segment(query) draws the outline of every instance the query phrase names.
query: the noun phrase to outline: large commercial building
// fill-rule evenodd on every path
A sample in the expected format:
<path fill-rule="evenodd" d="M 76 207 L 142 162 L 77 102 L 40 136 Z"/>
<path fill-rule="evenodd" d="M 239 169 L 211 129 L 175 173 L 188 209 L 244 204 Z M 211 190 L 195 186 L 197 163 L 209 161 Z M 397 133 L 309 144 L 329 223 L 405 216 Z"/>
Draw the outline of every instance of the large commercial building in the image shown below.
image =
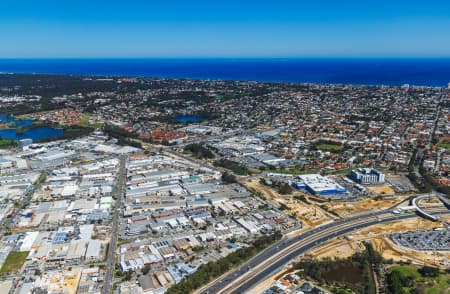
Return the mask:
<path fill-rule="evenodd" d="M 384 183 L 385 179 L 385 175 L 379 171 L 375 169 L 367 168 L 359 168 L 361 169 L 353 170 L 349 175 L 349 177 L 356 182 L 362 184 L 380 184 Z"/>
<path fill-rule="evenodd" d="M 323 176 L 319 174 L 308 174 L 306 175 L 300 175 L 298 181 L 294 183 L 294 187 L 301 189 L 305 189 L 314 195 L 323 195 L 342 194 L 348 191 L 343 187 L 331 179 Z"/>

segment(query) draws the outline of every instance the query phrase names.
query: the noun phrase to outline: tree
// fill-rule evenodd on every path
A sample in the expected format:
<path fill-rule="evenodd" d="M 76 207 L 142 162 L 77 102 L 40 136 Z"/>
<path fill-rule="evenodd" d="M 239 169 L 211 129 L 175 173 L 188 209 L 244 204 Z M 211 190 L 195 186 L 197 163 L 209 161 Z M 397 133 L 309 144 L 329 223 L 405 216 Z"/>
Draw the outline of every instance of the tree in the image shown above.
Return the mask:
<path fill-rule="evenodd" d="M 125 275 L 124 280 L 126 281 L 130 281 L 132 277 L 132 271 L 129 271 L 125 272 Z"/>
<path fill-rule="evenodd" d="M 389 292 L 387 293 L 396 293 L 401 294 L 405 293 L 403 287 L 403 285 L 400 273 L 398 271 L 394 271 L 390 273 L 388 277 L 388 287 L 387 287 Z"/>
<path fill-rule="evenodd" d="M 188 145 L 187 144 L 184 148 L 184 151 L 190 152 L 196 157 L 200 159 L 205 159 L 203 158 L 211 159 L 215 157 L 212 151 L 204 146 L 204 145 L 197 143 L 193 143 Z"/>
<path fill-rule="evenodd" d="M 141 269 L 142 274 L 147 275 L 151 268 L 151 266 L 149 265 L 145 266 Z"/>
<path fill-rule="evenodd" d="M 225 171 L 222 175 L 222 181 L 225 183 L 231 184 L 232 183 L 236 183 L 237 181 L 236 177 L 233 174 L 226 172 Z"/>
<path fill-rule="evenodd" d="M 423 266 L 423 267 L 418 270 L 418 271 L 422 276 L 427 277 L 435 277 L 439 276 L 439 268 L 427 266 Z"/>
<path fill-rule="evenodd" d="M 289 184 L 285 183 L 284 184 L 283 183 L 279 189 L 279 193 L 283 195 L 290 194 L 292 193 L 293 189 Z"/>

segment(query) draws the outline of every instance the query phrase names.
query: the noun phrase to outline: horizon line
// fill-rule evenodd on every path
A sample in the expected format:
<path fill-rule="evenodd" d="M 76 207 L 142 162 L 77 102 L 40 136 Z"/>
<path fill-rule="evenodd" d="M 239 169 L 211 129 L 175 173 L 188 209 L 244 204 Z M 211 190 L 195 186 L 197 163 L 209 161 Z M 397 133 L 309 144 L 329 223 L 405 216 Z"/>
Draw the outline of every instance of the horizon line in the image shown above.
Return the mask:
<path fill-rule="evenodd" d="M 106 60 L 111 59 L 158 59 L 162 60 L 166 59 L 181 60 L 205 60 L 209 59 L 236 60 L 242 59 L 251 60 L 272 59 L 277 60 L 310 59 L 359 59 L 450 59 L 450 56 L 287 56 L 283 57 L 271 56 L 262 56 L 258 57 L 244 56 L 235 57 L 229 56 L 215 56 L 217 57 L 209 56 L 113 56 L 109 57 L 91 56 L 75 56 L 53 57 L 4 57 L 0 56 L 0 60 L 49 60 L 78 59 L 102 59 Z"/>

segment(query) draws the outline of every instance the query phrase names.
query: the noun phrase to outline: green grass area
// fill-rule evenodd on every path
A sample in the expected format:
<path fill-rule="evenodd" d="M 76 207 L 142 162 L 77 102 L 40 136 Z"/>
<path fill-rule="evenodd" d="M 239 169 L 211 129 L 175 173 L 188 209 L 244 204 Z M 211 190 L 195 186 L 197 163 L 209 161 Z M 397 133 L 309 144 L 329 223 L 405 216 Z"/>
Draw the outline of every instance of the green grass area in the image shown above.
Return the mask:
<path fill-rule="evenodd" d="M 446 293 L 450 287 L 450 274 L 439 274 L 438 276 L 434 277 L 423 276 L 416 268 L 405 266 L 394 266 L 389 269 L 390 274 L 394 273 L 398 274 L 403 285 L 402 289 L 403 293 L 409 294 L 410 293 L 416 293 L 437 294 Z"/>
<path fill-rule="evenodd" d="M 450 287 L 450 274 L 445 274 L 447 275 L 441 275 L 435 279 L 436 284 L 427 289 L 426 292 L 428 294 L 437 294 L 446 293 Z"/>
<path fill-rule="evenodd" d="M 318 144 L 315 147 L 319 150 L 327 152 L 327 151 L 336 153 L 340 152 L 344 150 L 344 146 L 336 144 L 322 143 Z"/>
<path fill-rule="evenodd" d="M 0 145 L 7 145 L 11 144 L 12 140 L 6 139 L 0 139 Z"/>
<path fill-rule="evenodd" d="M 450 143 L 444 143 L 443 142 L 435 144 L 435 146 L 442 148 L 449 149 L 450 151 Z"/>
<path fill-rule="evenodd" d="M 80 121 L 77 125 L 83 127 L 87 127 L 100 128 L 103 124 L 104 123 L 99 123 L 89 124 L 89 122 L 91 115 L 89 113 L 85 113 Z"/>
<path fill-rule="evenodd" d="M 82 98 L 76 95 L 69 95 L 68 94 L 67 99 L 72 100 L 77 100 Z"/>
<path fill-rule="evenodd" d="M 406 277 L 410 277 L 414 279 L 419 279 L 421 276 L 417 270 L 417 269 L 411 267 L 403 266 L 394 266 L 389 269 L 390 272 L 397 272 Z"/>
<path fill-rule="evenodd" d="M 78 124 L 80 126 L 89 126 L 89 124 L 90 114 L 85 113 L 82 118 Z"/>
<path fill-rule="evenodd" d="M 14 140 L 6 139 L 0 139 L 0 148 L 7 148 L 16 146 L 16 142 Z"/>
<path fill-rule="evenodd" d="M 24 251 L 26 252 L 11 252 L 7 257 L 1 269 L 0 270 L 0 274 L 3 273 L 13 272 L 18 270 L 22 267 L 25 262 L 27 255 L 28 257 L 29 251 Z"/>
<path fill-rule="evenodd" d="M 302 170 L 294 168 L 290 169 L 273 169 L 267 170 L 268 173 L 272 173 L 287 174 L 301 175 L 302 174 L 310 174 L 315 172 L 311 170 Z"/>
<path fill-rule="evenodd" d="M 345 175 L 350 173 L 352 170 L 352 168 L 345 168 L 347 169 L 343 169 L 335 170 L 327 172 L 327 174 L 345 174 Z"/>

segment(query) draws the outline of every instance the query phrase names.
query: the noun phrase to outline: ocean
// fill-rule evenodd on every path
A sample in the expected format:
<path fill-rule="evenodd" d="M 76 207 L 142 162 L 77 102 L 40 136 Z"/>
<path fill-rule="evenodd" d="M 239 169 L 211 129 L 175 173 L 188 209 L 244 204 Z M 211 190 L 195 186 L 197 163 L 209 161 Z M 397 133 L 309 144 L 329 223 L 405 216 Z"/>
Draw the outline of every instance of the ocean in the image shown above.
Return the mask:
<path fill-rule="evenodd" d="M 58 74 L 89 75 L 123 76 L 202 79 L 221 80 L 249 80 L 254 81 L 341 84 L 370 85 L 401 85 L 405 84 L 425 86 L 446 86 L 450 81 L 450 59 L 414 59 L 410 58 L 400 59 L 377 59 L 320 59 L 316 58 L 304 59 L 179 59 L 172 58 L 160 59 L 153 58 L 135 59 L 0 59 L 0 72 L 19 73 L 35 73 Z"/>

